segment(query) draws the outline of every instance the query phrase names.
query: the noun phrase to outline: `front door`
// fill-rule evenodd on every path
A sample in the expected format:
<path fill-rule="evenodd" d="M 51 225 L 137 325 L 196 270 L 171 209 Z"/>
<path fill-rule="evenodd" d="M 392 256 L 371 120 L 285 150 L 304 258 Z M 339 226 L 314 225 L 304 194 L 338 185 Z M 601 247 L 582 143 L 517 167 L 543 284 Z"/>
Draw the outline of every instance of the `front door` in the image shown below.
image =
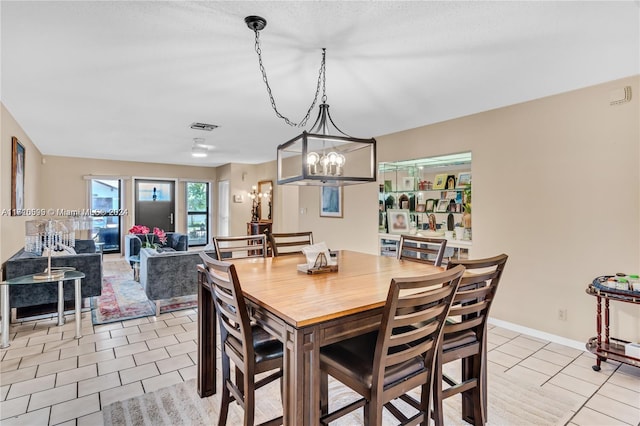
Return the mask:
<path fill-rule="evenodd" d="M 135 224 L 148 226 L 152 230 L 157 227 L 167 232 L 174 232 L 175 228 L 175 181 L 151 180 L 135 179 Z"/>

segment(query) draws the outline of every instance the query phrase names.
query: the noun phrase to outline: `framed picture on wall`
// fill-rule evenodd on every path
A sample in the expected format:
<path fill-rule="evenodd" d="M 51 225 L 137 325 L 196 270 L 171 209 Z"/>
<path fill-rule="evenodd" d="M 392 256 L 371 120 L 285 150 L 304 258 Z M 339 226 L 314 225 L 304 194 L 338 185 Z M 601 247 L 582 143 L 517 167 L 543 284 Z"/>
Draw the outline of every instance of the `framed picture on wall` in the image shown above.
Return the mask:
<path fill-rule="evenodd" d="M 320 217 L 343 218 L 343 188 L 335 186 L 322 186 L 320 189 Z"/>
<path fill-rule="evenodd" d="M 404 234 L 409 232 L 409 210 L 401 209 L 388 209 L 387 214 L 388 232 L 391 234 Z"/>
<path fill-rule="evenodd" d="M 471 184 L 471 173 L 469 172 L 463 172 L 458 174 L 457 188 L 463 189 L 467 187 L 467 185 Z"/>
<path fill-rule="evenodd" d="M 445 189 L 446 184 L 448 175 L 446 174 L 438 174 L 440 175 L 436 175 L 434 182 L 433 187 L 434 190 Z"/>
<path fill-rule="evenodd" d="M 11 216 L 20 216 L 25 207 L 24 201 L 25 175 L 25 148 L 16 137 L 12 137 L 12 160 L 11 191 Z"/>

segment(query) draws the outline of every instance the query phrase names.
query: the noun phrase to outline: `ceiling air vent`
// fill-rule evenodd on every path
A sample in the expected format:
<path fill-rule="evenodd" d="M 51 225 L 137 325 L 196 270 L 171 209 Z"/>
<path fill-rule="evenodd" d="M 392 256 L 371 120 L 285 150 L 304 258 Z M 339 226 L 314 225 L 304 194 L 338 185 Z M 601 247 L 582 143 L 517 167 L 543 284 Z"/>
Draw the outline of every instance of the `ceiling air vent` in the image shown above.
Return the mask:
<path fill-rule="evenodd" d="M 190 128 L 193 129 L 207 131 L 211 131 L 220 126 L 216 125 L 203 123 L 195 122 L 191 124 Z"/>

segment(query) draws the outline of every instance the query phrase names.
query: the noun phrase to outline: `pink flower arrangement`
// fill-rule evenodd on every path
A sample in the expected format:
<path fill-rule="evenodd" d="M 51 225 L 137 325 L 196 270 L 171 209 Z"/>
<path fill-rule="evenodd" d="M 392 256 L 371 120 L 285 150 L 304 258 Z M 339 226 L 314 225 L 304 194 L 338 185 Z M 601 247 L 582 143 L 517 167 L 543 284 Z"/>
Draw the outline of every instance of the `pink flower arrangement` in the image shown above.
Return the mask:
<path fill-rule="evenodd" d="M 146 240 L 147 241 L 143 243 L 143 247 L 148 247 L 150 248 L 156 246 L 150 242 L 148 237 L 150 232 L 151 232 L 149 227 L 142 225 L 135 225 L 129 229 L 129 234 L 141 234 L 145 235 Z M 161 244 L 165 244 L 167 241 L 167 237 L 165 231 L 157 227 L 153 227 L 153 233 Z"/>
<path fill-rule="evenodd" d="M 134 225 L 129 231 L 130 234 L 147 234 L 150 232 L 150 228 L 146 226 L 142 225 Z"/>
<path fill-rule="evenodd" d="M 167 237 L 165 231 L 157 227 L 154 227 L 153 232 L 153 233 L 158 239 L 162 244 L 166 244 L 167 240 Z"/>

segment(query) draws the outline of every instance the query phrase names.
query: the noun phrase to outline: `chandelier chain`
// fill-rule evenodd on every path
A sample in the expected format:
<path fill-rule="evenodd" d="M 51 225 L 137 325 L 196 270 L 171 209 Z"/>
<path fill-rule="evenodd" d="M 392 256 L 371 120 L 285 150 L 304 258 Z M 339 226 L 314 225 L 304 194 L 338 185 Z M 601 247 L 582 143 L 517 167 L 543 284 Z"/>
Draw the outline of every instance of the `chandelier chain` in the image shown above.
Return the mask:
<path fill-rule="evenodd" d="M 296 123 L 292 121 L 287 117 L 280 113 L 277 107 L 276 102 L 271 89 L 262 59 L 262 54 L 258 30 L 254 28 L 255 36 L 255 50 L 258 56 L 259 68 L 261 72 L 263 80 L 266 86 L 272 108 L 278 118 L 283 119 L 285 123 L 293 127 L 304 127 L 309 120 L 311 112 L 317 103 L 321 86 L 323 94 L 321 99 L 323 103 L 326 102 L 326 70 L 325 66 L 326 50 L 324 47 L 322 50 L 322 56 L 315 95 L 313 101 L 304 117 L 300 122 Z"/>

